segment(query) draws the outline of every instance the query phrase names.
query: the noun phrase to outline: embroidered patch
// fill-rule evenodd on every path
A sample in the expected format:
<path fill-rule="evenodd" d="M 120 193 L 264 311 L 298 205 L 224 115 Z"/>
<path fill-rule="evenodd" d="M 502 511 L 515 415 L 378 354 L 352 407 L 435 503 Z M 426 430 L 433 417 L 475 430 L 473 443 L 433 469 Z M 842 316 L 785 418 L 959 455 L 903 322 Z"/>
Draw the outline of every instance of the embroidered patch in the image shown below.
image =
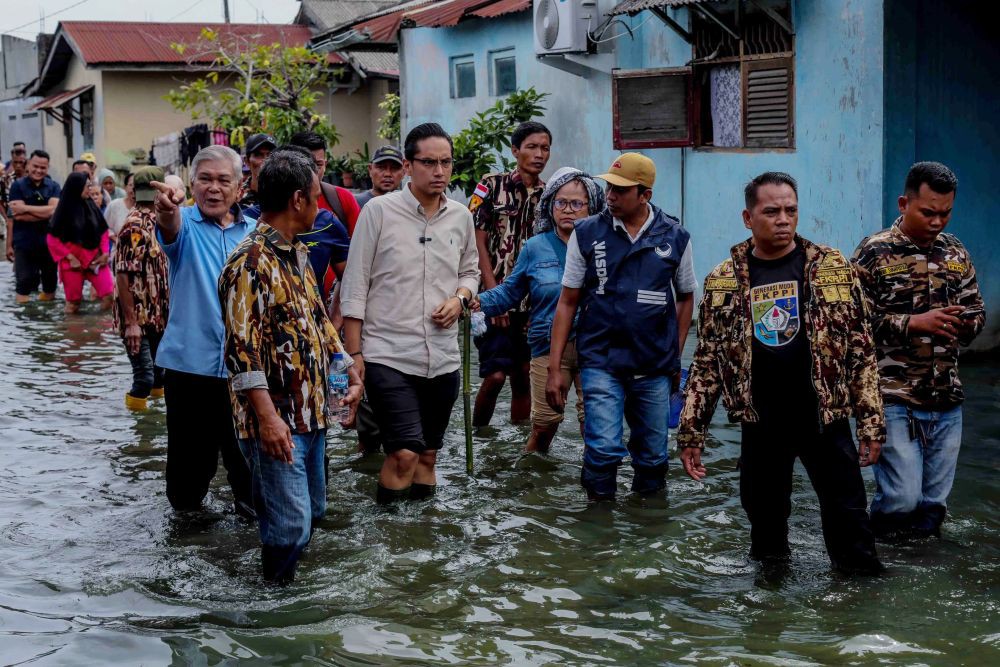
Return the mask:
<path fill-rule="evenodd" d="M 672 252 L 672 248 L 670 244 L 666 244 L 665 249 L 659 247 L 655 247 L 654 251 L 658 256 L 662 258 L 669 258 Z"/>
<path fill-rule="evenodd" d="M 482 203 L 483 199 L 477 195 L 473 195 L 469 203 L 468 207 L 471 212 L 475 212 Z"/>
<path fill-rule="evenodd" d="M 838 252 L 828 254 L 824 257 L 819 266 L 820 269 L 835 268 L 842 268 L 847 266 L 847 263 L 843 255 Z"/>
<path fill-rule="evenodd" d="M 712 291 L 712 301 L 711 303 L 712 307 L 719 307 L 723 306 L 726 302 L 727 292 L 721 291 Z"/>
<path fill-rule="evenodd" d="M 488 194 L 488 190 L 487 186 L 483 183 L 479 183 L 475 189 L 473 194 L 481 198 L 485 198 Z"/>
<path fill-rule="evenodd" d="M 907 263 L 900 263 L 881 267 L 877 271 L 878 274 L 884 277 L 891 276 L 907 272 L 909 268 Z"/>
<path fill-rule="evenodd" d="M 853 283 L 851 272 L 847 267 L 840 269 L 831 269 L 819 270 L 813 284 L 820 287 L 831 285 L 849 285 Z"/>
<path fill-rule="evenodd" d="M 849 287 L 836 285 L 834 286 L 828 286 L 820 288 L 819 292 L 825 302 L 831 303 L 844 302 L 848 302 L 852 301 Z"/>
<path fill-rule="evenodd" d="M 963 274 L 966 272 L 966 265 L 962 263 L 953 261 L 947 261 L 946 265 L 949 271 L 951 271 Z"/>
<path fill-rule="evenodd" d="M 706 285 L 706 290 L 723 290 L 732 291 L 737 289 L 738 285 L 736 278 L 709 278 Z"/>
<path fill-rule="evenodd" d="M 136 248 L 141 240 L 141 233 L 137 231 L 133 231 L 130 235 L 131 244 L 133 248 Z"/>
<path fill-rule="evenodd" d="M 734 268 L 732 260 L 726 260 L 722 265 L 720 270 L 719 275 L 724 277 L 735 276 Z"/>
<path fill-rule="evenodd" d="M 800 328 L 798 288 L 798 283 L 794 281 L 784 281 L 751 288 L 751 309 L 754 325 L 754 335 L 761 343 L 770 347 L 780 347 L 792 341 Z"/>

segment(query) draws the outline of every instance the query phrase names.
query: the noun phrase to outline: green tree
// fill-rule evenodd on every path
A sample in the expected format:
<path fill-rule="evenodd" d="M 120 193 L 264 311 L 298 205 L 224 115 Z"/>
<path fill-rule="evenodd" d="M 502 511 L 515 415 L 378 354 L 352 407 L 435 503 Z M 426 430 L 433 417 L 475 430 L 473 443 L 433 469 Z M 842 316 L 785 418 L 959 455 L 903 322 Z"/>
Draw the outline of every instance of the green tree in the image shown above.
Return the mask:
<path fill-rule="evenodd" d="M 400 138 L 400 127 L 401 123 L 400 108 L 400 95 L 388 92 L 378 106 L 383 112 L 378 131 L 377 133 L 379 137 L 393 142 L 398 142 Z"/>
<path fill-rule="evenodd" d="M 515 163 L 507 157 L 511 133 L 518 124 L 539 116 L 546 109 L 540 104 L 549 94 L 537 92 L 533 87 L 508 95 L 486 110 L 473 116 L 468 126 L 453 136 L 455 161 L 451 185 L 461 188 L 470 197 L 477 184 L 485 174 L 497 171 L 510 171 Z"/>
<path fill-rule="evenodd" d="M 168 93 L 165 97 L 177 110 L 191 112 L 194 119 L 203 120 L 230 132 L 230 141 L 235 146 L 242 146 L 251 134 L 264 131 L 275 136 L 279 144 L 287 142 L 294 133 L 305 130 L 315 131 L 327 139 L 329 146 L 338 142 L 339 136 L 334 126 L 325 117 L 314 112 L 321 92 L 327 89 L 339 70 L 329 67 L 325 54 L 314 53 L 304 47 L 285 47 L 279 44 L 259 44 L 226 36 L 204 27 L 196 44 L 171 44 L 175 51 L 188 57 L 189 64 L 193 69 L 206 72 L 203 76 Z"/>

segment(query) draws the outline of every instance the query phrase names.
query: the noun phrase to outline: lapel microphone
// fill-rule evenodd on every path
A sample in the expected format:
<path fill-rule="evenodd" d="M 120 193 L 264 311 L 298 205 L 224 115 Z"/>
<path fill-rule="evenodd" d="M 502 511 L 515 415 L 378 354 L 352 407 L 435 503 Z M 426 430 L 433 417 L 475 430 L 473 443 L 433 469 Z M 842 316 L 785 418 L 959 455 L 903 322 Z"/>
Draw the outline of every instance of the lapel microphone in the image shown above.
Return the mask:
<path fill-rule="evenodd" d="M 417 238 L 421 244 L 424 244 L 431 241 L 433 239 L 430 237 L 421 236 Z"/>

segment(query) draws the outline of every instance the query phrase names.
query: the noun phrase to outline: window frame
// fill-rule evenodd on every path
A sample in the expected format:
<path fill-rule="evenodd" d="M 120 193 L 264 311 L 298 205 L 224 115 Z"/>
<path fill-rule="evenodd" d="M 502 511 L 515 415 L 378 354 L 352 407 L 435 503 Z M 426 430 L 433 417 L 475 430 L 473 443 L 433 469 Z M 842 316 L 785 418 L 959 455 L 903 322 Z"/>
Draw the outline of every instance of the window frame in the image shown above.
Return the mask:
<path fill-rule="evenodd" d="M 498 97 L 505 96 L 517 91 L 517 64 L 516 51 L 513 46 L 503 48 L 489 51 L 488 54 L 490 92 L 491 96 Z M 513 61 L 514 69 L 514 86 L 513 90 L 502 92 L 499 89 L 499 79 L 496 68 L 498 62 L 504 60 L 509 60 Z"/>
<path fill-rule="evenodd" d="M 795 86 L 796 36 L 793 32 L 789 37 L 791 50 L 760 54 L 747 52 L 746 41 L 743 37 L 738 42 L 738 54 L 709 60 L 699 60 L 693 64 L 694 72 L 692 78 L 693 95 L 697 112 L 692 148 L 698 151 L 735 152 L 771 152 L 794 151 L 796 147 L 795 115 Z M 757 69 L 763 69 L 767 65 L 761 65 L 761 61 L 782 61 L 786 61 L 788 72 L 788 136 L 786 144 L 770 146 L 759 143 L 748 145 L 747 138 L 747 100 L 749 73 Z M 718 146 L 704 143 L 703 125 L 701 116 L 702 104 L 706 94 L 710 94 L 708 77 L 699 75 L 715 66 L 738 64 L 740 69 L 740 146 Z M 696 28 L 694 16 L 689 12 L 689 30 L 693 36 Z M 691 49 L 692 59 L 697 60 L 696 45 L 692 39 Z"/>
<path fill-rule="evenodd" d="M 478 93 L 476 70 L 475 54 L 469 53 L 449 57 L 450 93 L 451 99 L 468 99 L 477 97 Z M 467 64 L 472 66 L 473 78 L 473 89 L 471 95 L 459 96 L 459 85 L 458 66 Z"/>
<path fill-rule="evenodd" d="M 693 93 L 693 79 L 691 67 L 670 67 L 664 68 L 629 70 L 612 70 L 612 114 L 613 148 L 618 149 L 635 149 L 685 147 L 693 146 L 695 134 L 694 119 L 699 111 L 697 101 Z M 657 78 L 666 76 L 677 76 L 685 78 L 685 103 L 687 136 L 683 139 L 636 140 L 623 138 L 619 98 L 619 82 L 624 79 L 645 78 Z"/>

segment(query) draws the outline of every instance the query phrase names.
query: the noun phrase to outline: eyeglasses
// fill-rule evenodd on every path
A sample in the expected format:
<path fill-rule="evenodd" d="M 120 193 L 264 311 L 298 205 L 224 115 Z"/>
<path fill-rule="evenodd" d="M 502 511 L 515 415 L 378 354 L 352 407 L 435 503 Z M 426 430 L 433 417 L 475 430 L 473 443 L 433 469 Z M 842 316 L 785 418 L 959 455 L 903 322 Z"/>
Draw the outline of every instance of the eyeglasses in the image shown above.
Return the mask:
<path fill-rule="evenodd" d="M 444 169 L 450 169 L 453 165 L 455 161 L 451 158 L 447 158 L 438 160 L 423 158 L 414 158 L 412 162 L 418 163 L 427 168 L 432 169 L 439 165 Z"/>
<path fill-rule="evenodd" d="M 578 212 L 588 206 L 588 201 L 582 200 L 569 200 L 560 198 L 556 198 L 553 203 L 555 210 L 564 210 L 568 208 L 574 212 Z"/>

